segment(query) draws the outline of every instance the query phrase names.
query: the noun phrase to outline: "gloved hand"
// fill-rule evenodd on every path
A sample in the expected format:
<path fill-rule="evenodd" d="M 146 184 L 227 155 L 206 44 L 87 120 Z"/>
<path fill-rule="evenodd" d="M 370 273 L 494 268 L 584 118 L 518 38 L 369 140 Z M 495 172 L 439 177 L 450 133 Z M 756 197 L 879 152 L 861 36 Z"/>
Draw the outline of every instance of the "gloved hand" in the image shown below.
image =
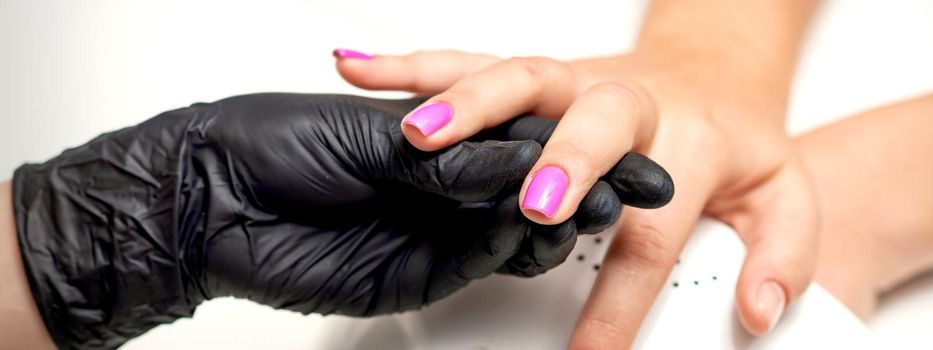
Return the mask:
<path fill-rule="evenodd" d="M 42 164 L 22 166 L 14 176 L 14 206 L 21 249 L 34 296 L 53 339 L 62 348 L 112 348 L 156 325 L 191 315 L 201 300 L 230 295 L 297 312 L 365 316 L 419 308 L 509 264 L 517 275 L 534 275 L 559 264 L 570 252 L 577 232 L 596 232 L 617 220 L 621 201 L 608 184 L 595 185 L 576 216 L 561 225 L 535 226 L 521 216 L 517 202 L 517 188 L 541 151 L 536 141 L 465 142 L 435 153 L 424 153 L 406 144 L 398 122 L 418 101 L 391 101 L 328 95 L 260 94 L 241 96 L 168 112 L 137 126 L 103 135 Z M 637 177 L 656 178 L 667 174 L 652 161 L 630 168 Z M 656 194 L 671 188 L 650 183 L 643 191 Z M 625 201 L 637 203 L 646 199 L 635 196 Z"/>
<path fill-rule="evenodd" d="M 582 218 L 600 217 L 606 206 L 596 205 L 593 201 L 593 197 L 613 190 L 623 204 L 641 208 L 657 208 L 666 204 L 672 199 L 674 192 L 674 184 L 669 174 L 657 164 L 643 155 L 630 151 L 591 189 L 570 221 L 580 222 Z M 496 272 L 530 277 L 547 271 L 563 262 L 574 247 L 576 235 L 569 236 L 560 241 L 554 241 L 553 236 L 544 232 L 540 234 L 532 234 L 523 243 L 522 249 Z M 556 121 L 533 116 L 524 116 L 507 121 L 497 127 L 483 131 L 470 140 L 481 140 L 486 139 L 512 141 L 534 140 L 544 147 L 557 126 Z M 600 227 L 592 229 L 582 228 L 577 233 L 588 234 L 601 232 L 608 227 Z M 535 224 L 530 225 L 538 229 L 549 227 Z"/>

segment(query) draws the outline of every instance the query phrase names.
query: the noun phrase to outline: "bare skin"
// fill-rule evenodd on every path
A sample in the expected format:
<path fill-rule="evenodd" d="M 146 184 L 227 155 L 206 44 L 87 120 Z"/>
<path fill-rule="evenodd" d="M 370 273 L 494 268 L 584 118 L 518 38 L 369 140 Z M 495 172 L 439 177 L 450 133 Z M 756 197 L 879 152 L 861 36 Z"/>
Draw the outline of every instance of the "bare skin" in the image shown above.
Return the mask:
<path fill-rule="evenodd" d="M 921 273 L 933 269 L 933 204 L 933 162 L 928 161 L 928 155 L 933 154 L 933 140 L 928 136 L 933 127 L 933 94 L 873 110 L 819 129 L 794 139 L 794 145 L 814 183 L 820 209 L 822 232 L 815 280 L 825 287 L 862 319 L 869 318 L 881 293 Z M 0 280 L 6 282 L 0 286 L 0 349 L 54 349 L 29 290 L 18 248 L 12 211 L 10 183 L 0 183 Z"/>
<path fill-rule="evenodd" d="M 520 192 L 522 202 L 537 171 L 548 166 L 564 170 L 568 179 L 567 189 L 553 215 L 523 207 L 526 217 L 541 224 L 555 224 L 568 219 L 590 186 L 629 150 L 644 153 L 668 169 L 677 187 L 674 198 L 666 207 L 653 210 L 627 209 L 574 333 L 570 348 L 628 348 L 701 215 L 710 215 L 734 227 L 749 249 L 736 290 L 737 308 L 744 327 L 756 335 L 772 329 L 786 307 L 810 284 L 815 262 L 818 226 L 816 202 L 791 139 L 784 130 L 788 93 L 800 42 L 817 1 L 657 0 L 652 3 L 634 50 L 626 54 L 564 62 L 543 57 L 500 59 L 492 56 L 451 51 L 419 52 L 404 56 L 378 55 L 371 59 L 339 58 L 336 69 L 350 83 L 367 89 L 404 90 L 433 96 L 425 105 L 448 104 L 452 115 L 445 125 L 429 132 L 403 122 L 405 137 L 422 151 L 440 149 L 525 111 L 561 120 Z"/>
<path fill-rule="evenodd" d="M 820 201 L 822 229 L 815 280 L 837 297 L 861 318 L 868 319 L 873 312 L 880 294 L 923 272 L 933 270 L 933 164 L 930 157 L 933 152 L 933 94 L 865 112 L 798 137 L 795 143 L 812 178 Z"/>
<path fill-rule="evenodd" d="M 13 216 L 11 182 L 0 183 L 0 281 L 4 281 L 0 288 L 0 339 L 0 349 L 56 349 L 45 328 L 29 288 L 20 254 L 15 228 L 15 222 Z"/>

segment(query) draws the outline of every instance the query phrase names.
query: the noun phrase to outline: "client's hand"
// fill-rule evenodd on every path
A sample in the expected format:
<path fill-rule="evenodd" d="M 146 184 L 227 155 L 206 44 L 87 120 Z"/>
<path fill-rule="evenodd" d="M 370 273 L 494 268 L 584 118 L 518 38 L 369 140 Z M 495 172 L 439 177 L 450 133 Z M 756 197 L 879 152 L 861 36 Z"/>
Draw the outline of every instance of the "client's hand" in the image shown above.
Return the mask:
<path fill-rule="evenodd" d="M 933 207 L 933 162 L 929 161 L 933 148 L 933 94 L 870 111 L 819 129 L 797 138 L 795 144 L 813 181 L 820 206 L 822 232 L 815 279 L 859 316 L 866 320 L 871 314 L 880 294 L 917 275 L 933 269 Z"/>
<path fill-rule="evenodd" d="M 570 349 L 628 348 L 702 213 L 734 226 L 749 249 L 736 287 L 737 309 L 745 327 L 759 335 L 774 326 L 787 306 L 808 287 L 816 255 L 817 214 L 810 186 L 783 126 L 786 87 L 784 73 L 755 68 L 755 75 L 740 69 L 721 56 L 647 49 L 626 55 L 563 62 L 546 58 L 514 58 L 502 60 L 486 55 L 450 51 L 420 52 L 402 56 L 380 55 L 370 59 L 338 58 L 337 69 L 350 83 L 369 89 L 402 89 L 433 96 L 402 121 L 406 138 L 420 150 L 438 150 L 527 112 L 559 120 L 540 157 L 525 180 L 519 199 L 526 218 L 542 224 L 559 224 L 576 212 L 578 203 L 599 179 L 604 178 L 627 151 L 643 152 L 667 167 L 677 186 L 677 194 L 666 207 L 658 210 L 633 209 L 621 220 L 571 342 Z"/>
<path fill-rule="evenodd" d="M 390 101 L 328 95 L 261 94 L 243 96 L 168 112 L 140 125 L 98 137 L 43 164 L 22 166 L 14 176 L 14 203 L 19 239 L 32 289 L 51 336 L 63 348 L 112 348 L 152 327 L 191 314 L 200 301 L 220 296 L 235 296 L 298 312 L 366 316 L 419 308 L 498 270 L 527 276 L 541 273 L 563 261 L 574 245 L 576 234 L 600 231 L 615 222 L 622 204 L 616 191 L 628 202 L 645 203 L 668 196 L 653 193 L 670 188 L 670 178 L 658 165 L 636 154 L 625 158 L 615 171 L 625 177 L 609 178 L 589 191 L 576 214 L 562 225 L 544 226 L 525 220 L 517 205 L 518 189 L 542 150 L 537 142 L 467 141 L 429 154 L 406 143 L 398 123 L 419 101 Z"/>

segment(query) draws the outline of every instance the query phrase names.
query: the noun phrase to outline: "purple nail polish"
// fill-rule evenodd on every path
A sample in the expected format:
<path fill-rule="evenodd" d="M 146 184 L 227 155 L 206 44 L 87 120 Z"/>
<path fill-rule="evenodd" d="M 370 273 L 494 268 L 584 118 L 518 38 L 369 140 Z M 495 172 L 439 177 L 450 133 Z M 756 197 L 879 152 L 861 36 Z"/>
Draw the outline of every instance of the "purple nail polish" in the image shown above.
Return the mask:
<path fill-rule="evenodd" d="M 445 125 L 451 120 L 453 111 L 451 106 L 445 103 L 433 103 L 424 106 L 413 112 L 404 119 L 402 123 L 414 126 L 425 136 L 430 136 Z"/>
<path fill-rule="evenodd" d="M 548 166 L 539 170 L 534 176 L 526 191 L 522 206 L 523 208 L 537 211 L 549 218 L 553 217 L 557 211 L 565 194 L 568 182 L 568 177 L 563 170 L 555 166 Z"/>
<path fill-rule="evenodd" d="M 333 55 L 338 58 L 348 58 L 368 60 L 372 60 L 374 57 L 371 55 L 356 51 L 348 49 L 338 49 L 333 50 Z"/>

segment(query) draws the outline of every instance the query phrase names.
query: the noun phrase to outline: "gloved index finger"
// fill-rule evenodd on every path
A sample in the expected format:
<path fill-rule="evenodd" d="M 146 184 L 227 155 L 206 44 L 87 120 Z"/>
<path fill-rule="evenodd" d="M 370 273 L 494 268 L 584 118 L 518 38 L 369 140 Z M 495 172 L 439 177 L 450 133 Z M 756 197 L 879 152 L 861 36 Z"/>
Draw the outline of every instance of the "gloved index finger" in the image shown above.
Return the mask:
<path fill-rule="evenodd" d="M 437 194 L 453 199 L 464 201 L 485 201 L 507 190 L 517 190 L 526 175 L 541 153 L 541 145 L 532 141 L 494 141 L 472 142 L 466 141 L 436 152 L 424 152 L 404 144 L 396 160 L 387 160 L 395 165 L 385 175 L 387 179 L 404 183 L 423 191 Z"/>

